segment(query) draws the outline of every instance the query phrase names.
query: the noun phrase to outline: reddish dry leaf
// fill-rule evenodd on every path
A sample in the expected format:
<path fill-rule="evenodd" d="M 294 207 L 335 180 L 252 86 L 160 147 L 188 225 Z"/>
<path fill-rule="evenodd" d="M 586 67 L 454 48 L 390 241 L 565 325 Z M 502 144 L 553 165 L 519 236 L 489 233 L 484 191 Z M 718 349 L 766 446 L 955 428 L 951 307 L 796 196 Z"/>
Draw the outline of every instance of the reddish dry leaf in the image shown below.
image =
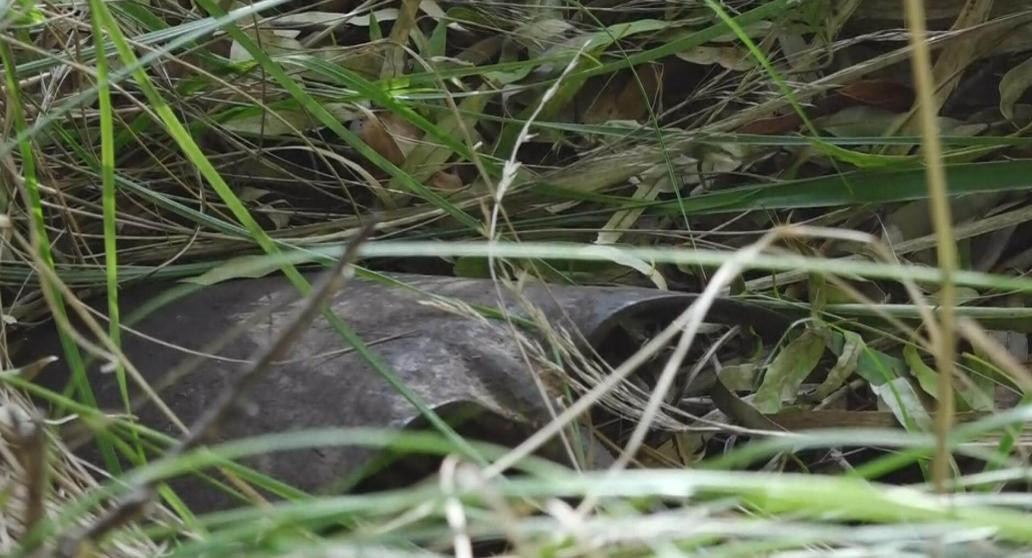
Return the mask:
<path fill-rule="evenodd" d="M 456 172 L 442 171 L 437 171 L 430 179 L 428 185 L 435 190 L 446 191 L 450 192 L 459 190 L 464 187 L 464 183 L 461 177 Z"/>
<path fill-rule="evenodd" d="M 895 416 L 889 411 L 840 410 L 788 410 L 767 416 L 785 430 L 790 431 L 801 431 L 826 428 L 898 428 L 899 424 Z M 957 412 L 956 417 L 957 422 L 971 422 L 987 415 L 977 412 Z"/>
<path fill-rule="evenodd" d="M 864 105 L 895 112 L 901 112 L 907 110 L 913 102 L 913 91 L 905 85 L 890 80 L 873 79 L 869 80 L 860 80 L 838 89 L 835 94 L 818 102 L 806 112 L 810 119 L 835 112 L 849 106 Z M 737 130 L 740 133 L 767 135 L 785 134 L 797 130 L 802 124 L 802 118 L 794 112 L 788 114 L 756 120 L 746 124 Z"/>
<path fill-rule="evenodd" d="M 859 104 L 879 108 L 893 112 L 903 112 L 911 107 L 914 97 L 913 91 L 906 85 L 891 80 L 875 79 L 856 81 L 837 90 L 838 95 L 843 97 L 852 104 Z"/>
<path fill-rule="evenodd" d="M 797 130 L 802 123 L 802 118 L 797 113 L 790 113 L 784 115 L 755 120 L 744 125 L 737 130 L 738 133 L 748 134 L 769 135 L 776 135 L 788 133 Z"/>
<path fill-rule="evenodd" d="M 357 124 L 357 133 L 372 148 L 392 163 L 399 166 L 403 165 L 408 154 L 422 136 L 422 131 L 407 121 L 391 114 L 382 115 L 363 119 Z M 436 190 L 455 191 L 462 189 L 465 185 L 463 180 L 457 173 L 449 171 L 439 171 L 430 177 L 428 185 Z"/>
<path fill-rule="evenodd" d="M 407 154 L 421 135 L 421 131 L 409 123 L 390 114 L 367 118 L 358 123 L 358 134 L 371 148 L 394 164 L 399 166 L 403 164 Z"/>
<path fill-rule="evenodd" d="M 379 118 L 373 117 L 361 120 L 358 124 L 358 134 L 365 143 L 396 166 L 402 164 L 404 160 L 404 155 Z"/>
<path fill-rule="evenodd" d="M 401 151 L 404 157 L 407 157 L 416 144 L 423 136 L 423 132 L 419 128 L 407 121 L 393 114 L 388 113 L 380 116 L 380 120 L 387 132 L 393 139 L 395 143 Z"/>

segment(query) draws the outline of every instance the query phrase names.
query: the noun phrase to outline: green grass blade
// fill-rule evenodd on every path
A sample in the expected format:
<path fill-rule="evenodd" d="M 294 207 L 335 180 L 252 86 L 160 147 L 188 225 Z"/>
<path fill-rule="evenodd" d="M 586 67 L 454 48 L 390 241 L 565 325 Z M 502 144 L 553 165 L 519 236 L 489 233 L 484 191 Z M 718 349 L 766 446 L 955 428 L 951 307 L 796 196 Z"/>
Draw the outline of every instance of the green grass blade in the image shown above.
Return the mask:
<path fill-rule="evenodd" d="M 150 40 L 156 44 L 170 37 L 175 37 L 162 47 L 151 50 L 131 64 L 127 64 L 122 68 L 109 76 L 109 83 L 117 83 L 141 69 L 177 50 L 193 43 L 199 39 L 210 34 L 222 24 L 253 16 L 256 13 L 285 3 L 289 0 L 263 0 L 245 7 L 234 10 L 220 18 L 206 18 L 202 20 L 185 24 L 173 30 L 163 30 L 156 33 L 161 35 L 161 41 L 151 35 Z M 0 144 L 0 158 L 15 149 L 21 142 L 34 136 L 74 110 L 93 102 L 98 94 L 100 82 L 92 86 L 84 88 L 59 105 L 53 107 L 12 138 Z M 23 65 L 17 69 L 18 76 L 46 71 L 58 65 L 68 64 L 69 60 L 58 58 L 46 58 Z M 105 50 L 106 54 L 115 54 L 114 45 Z M 83 51 L 95 54 L 93 47 L 88 47 Z M 74 62 L 79 63 L 79 53 L 75 53 L 77 57 Z"/>
<path fill-rule="evenodd" d="M 835 175 L 730 188 L 677 201 L 642 202 L 626 197 L 576 191 L 540 183 L 532 188 L 534 192 L 563 199 L 571 199 L 627 207 L 650 207 L 653 213 L 678 215 L 683 211 L 689 214 L 704 214 L 737 212 L 754 210 L 792 209 L 867 204 L 883 204 L 922 199 L 926 196 L 923 169 L 891 170 L 864 170 Z M 1032 159 L 948 165 L 949 195 L 954 196 L 990 192 L 1032 190 Z"/>
<path fill-rule="evenodd" d="M 247 50 L 256 62 L 282 87 L 320 122 L 364 157 L 390 175 L 414 194 L 442 209 L 465 226 L 478 233 L 482 228 L 480 222 L 432 190 L 414 179 L 400 168 L 389 161 L 365 143 L 359 136 L 352 132 L 310 95 L 276 62 L 251 38 L 234 25 L 228 24 L 222 27 L 237 43 Z M 198 3 L 208 12 L 219 18 L 224 16 L 225 12 L 210 0 L 199 0 Z"/>
<path fill-rule="evenodd" d="M 656 47 L 623 57 L 615 61 L 572 73 L 569 78 L 574 79 L 610 74 L 618 70 L 661 59 L 700 46 L 729 32 L 731 28 L 722 20 L 702 30 L 688 33 L 683 36 Z M 739 15 L 733 19 L 739 26 L 744 27 L 775 17 L 783 13 L 790 5 L 798 4 L 798 0 L 773 0 Z"/>
<path fill-rule="evenodd" d="M 23 190 L 40 261 L 53 270 L 54 265 L 36 173 L 33 149 L 30 139 L 26 136 L 18 142 L 22 158 Z M 83 401 L 93 407 L 97 405 L 79 348 L 63 327 L 58 327 L 59 340 L 72 374 L 71 380 Z M 14 123 L 15 130 L 19 135 L 28 128 L 22 107 L 17 79 L 14 70 L 14 57 L 7 42 L 0 43 L 0 60 L 5 68 L 6 86 L 8 94 L 7 106 Z M 48 291 L 54 305 L 52 309 L 60 325 L 69 322 L 61 291 L 43 279 L 43 288 Z M 98 445 L 106 466 L 113 472 L 121 472 L 121 466 L 110 443 L 104 439 L 98 439 Z"/>
<path fill-rule="evenodd" d="M 107 332 L 114 346 L 121 348 L 120 315 L 118 297 L 118 270 L 116 210 L 114 128 L 113 124 L 114 114 L 111 98 L 110 88 L 107 82 L 108 72 L 106 57 L 97 57 L 96 68 L 98 80 L 98 103 L 100 123 L 101 147 L 101 166 L 103 227 L 108 317 L 109 328 Z M 127 416 L 132 416 L 132 408 L 125 368 L 121 363 L 115 363 L 115 374 L 120 393 Z M 98 18 L 94 12 L 91 18 L 94 42 L 100 47 L 103 36 Z M 134 436 L 133 441 L 139 457 L 143 459 L 145 455 L 138 438 Z"/>
<path fill-rule="evenodd" d="M 395 116 L 400 116 L 466 160 L 472 162 L 478 156 L 468 146 L 456 139 L 456 135 L 445 130 L 418 113 L 408 105 L 397 100 L 390 90 L 376 83 L 370 82 L 354 72 L 317 57 L 305 55 L 282 57 L 281 62 L 295 64 L 346 87 L 353 88 L 360 97 L 367 99 L 388 110 Z"/>
<path fill-rule="evenodd" d="M 168 132 L 188 159 L 211 186 L 251 237 L 266 253 L 274 255 L 280 253 L 277 245 L 261 227 L 205 155 L 153 84 L 142 67 L 132 74 L 143 91 L 154 112 L 160 117 Z M 478 454 L 414 392 L 408 388 L 392 369 L 362 341 L 360 337 L 342 320 L 328 310 L 325 315 L 344 340 L 390 384 L 422 413 L 432 425 L 465 449 L 471 458 L 479 458 Z M 91 0 L 91 5 L 126 65 L 135 66 L 138 61 L 107 6 L 99 0 Z M 311 290 L 310 284 L 292 264 L 286 263 L 280 268 L 302 295 L 307 295 Z M 284 79 L 293 83 L 279 67 L 266 56 L 265 58 Z M 308 96 L 304 97 L 328 115 L 326 111 Z M 239 30 L 233 27 L 238 35 L 244 36 Z"/>

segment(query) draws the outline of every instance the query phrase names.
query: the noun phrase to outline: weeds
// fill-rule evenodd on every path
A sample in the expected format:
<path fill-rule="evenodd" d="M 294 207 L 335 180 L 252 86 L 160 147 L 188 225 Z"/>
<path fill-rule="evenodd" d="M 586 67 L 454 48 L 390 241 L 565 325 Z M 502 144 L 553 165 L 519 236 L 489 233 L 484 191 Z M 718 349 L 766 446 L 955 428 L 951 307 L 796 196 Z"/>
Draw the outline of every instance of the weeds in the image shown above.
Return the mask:
<path fill-rule="evenodd" d="M 0 2 L 0 63 L 4 68 L 0 147 L 0 338 L 3 426 L 0 546 L 8 554 L 356 556 L 568 556 L 849 554 L 1016 553 L 1029 546 L 1027 453 L 1030 264 L 1029 41 L 1032 13 L 1017 1 L 886 2 L 761 0 L 521 2 L 415 1 L 91 2 Z M 222 281 L 283 274 L 341 340 L 421 413 L 433 431 L 318 430 L 201 445 L 152 430 L 137 419 L 139 389 L 164 406 L 121 347 L 142 312 L 165 313 L 176 298 Z M 375 347 L 314 295 L 304 271 L 350 261 L 340 247 L 366 231 L 373 237 L 353 252 L 358 277 L 416 291 L 391 271 L 492 278 L 498 307 L 429 296 L 437 308 L 538 331 L 541 347 L 517 341 L 528 368 L 551 371 L 544 397 L 556 405 L 552 422 L 512 450 L 465 439 L 399 377 Z M 702 293 L 660 325 L 622 324 L 631 347 L 595 353 L 532 309 L 510 313 L 501 301 L 538 279 L 554 284 L 635 286 Z M 238 463 L 241 457 L 348 443 L 445 457 L 440 475 L 414 487 L 373 494 L 309 495 Z M 195 516 L 166 480 L 213 469 L 252 505 Z M 568 453 L 590 431 L 618 456 L 609 471 L 575 471 L 532 458 L 533 450 L 562 434 Z M 791 323 L 774 341 L 744 327 L 710 328 L 711 305 L 726 299 L 746 301 Z M 73 381 L 63 393 L 32 382 L 49 360 L 31 360 L 34 335 L 50 322 L 58 325 L 62 361 Z M 135 313 L 122 306 L 120 292 L 181 280 L 187 285 Z M 98 405 L 93 388 L 110 368 L 122 397 L 117 415 Z M 72 426 L 89 431 L 103 465 L 82 462 L 69 446 Z M 147 497 L 120 506 L 132 486 Z M 103 312 L 80 301 L 104 297 Z"/>

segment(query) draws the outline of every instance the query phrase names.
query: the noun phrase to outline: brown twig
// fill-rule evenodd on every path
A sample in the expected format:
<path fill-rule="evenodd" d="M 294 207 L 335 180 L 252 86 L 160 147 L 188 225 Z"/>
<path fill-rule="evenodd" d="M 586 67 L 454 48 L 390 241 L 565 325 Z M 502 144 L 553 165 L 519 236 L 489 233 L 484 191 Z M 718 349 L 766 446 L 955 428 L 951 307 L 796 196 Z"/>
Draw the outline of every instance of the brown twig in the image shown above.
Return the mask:
<path fill-rule="evenodd" d="M 22 412 L 7 412 L 5 419 L 0 421 L 4 436 L 9 439 L 13 447 L 21 469 L 22 483 L 25 489 L 22 519 L 22 534 L 32 533 L 34 527 L 43 519 L 45 511 L 44 504 L 47 486 L 47 475 L 46 466 L 47 446 L 45 432 L 38 417 Z"/>
<path fill-rule="evenodd" d="M 322 312 L 324 305 L 344 284 L 351 268 L 351 264 L 357 257 L 359 246 L 373 233 L 373 226 L 371 221 L 354 237 L 333 269 L 327 272 L 313 291 L 274 342 L 270 345 L 240 374 L 230 383 L 207 413 L 198 418 L 185 436 L 165 454 L 164 460 L 173 459 L 198 446 L 203 445 L 214 432 L 233 415 L 242 396 L 259 380 L 272 364 L 283 356 L 314 319 Z M 126 524 L 140 516 L 153 498 L 157 481 L 151 480 L 142 483 L 133 489 L 114 507 L 90 525 L 67 538 L 58 548 L 58 557 L 76 557 L 83 545 L 97 541 L 109 532 Z"/>
<path fill-rule="evenodd" d="M 939 374 L 935 430 L 936 448 L 932 468 L 933 482 L 937 492 L 946 492 L 951 458 L 948 439 L 954 417 L 953 380 L 956 345 L 954 325 L 956 250 L 952 232 L 952 220 L 948 197 L 934 93 L 936 86 L 931 67 L 923 0 L 907 0 L 904 4 L 910 39 L 913 49 L 911 65 L 913 70 L 923 144 L 931 217 L 937 239 L 938 266 L 942 277 L 939 299 L 939 335 L 932 338 L 935 359 Z"/>

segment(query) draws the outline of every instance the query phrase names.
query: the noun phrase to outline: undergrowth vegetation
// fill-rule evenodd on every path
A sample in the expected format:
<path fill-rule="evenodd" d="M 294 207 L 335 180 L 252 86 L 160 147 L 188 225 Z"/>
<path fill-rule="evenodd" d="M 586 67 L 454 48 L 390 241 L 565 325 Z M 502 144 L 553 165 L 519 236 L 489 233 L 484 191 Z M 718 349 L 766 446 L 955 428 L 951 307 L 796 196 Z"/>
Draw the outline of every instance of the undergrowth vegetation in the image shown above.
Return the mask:
<path fill-rule="evenodd" d="M 1032 9 L 1015 0 L 851 0 L 326 0 L 308 3 L 289 0 L 0 0 L 0 369 L 2 452 L 0 547 L 6 555 L 217 556 L 583 556 L 1012 555 L 1032 548 L 1027 437 L 1032 287 L 1032 141 Z M 557 382 L 554 420 L 514 449 L 464 438 L 398 383 L 427 419 L 427 432 L 327 428 L 205 444 L 209 424 L 185 425 L 173 436 L 137 421 L 131 397 L 148 362 L 124 358 L 121 339 L 139 316 L 120 305 L 119 292 L 143 285 L 171 285 L 188 290 L 272 274 L 286 277 L 308 304 L 299 332 L 333 292 L 308 271 L 334 266 L 369 281 L 396 282 L 407 273 L 483 278 L 514 294 L 525 282 L 640 287 L 700 294 L 667 324 L 623 324 L 630 347 L 603 347 L 592 356 L 546 323 L 520 323 L 539 332 Z M 412 486 L 365 493 L 309 495 L 238 463 L 241 458 L 293 449 L 354 445 L 442 457 L 438 474 Z M 613 464 L 595 472 L 572 469 L 533 456 L 551 437 L 590 432 L 614 453 Z M 165 480 L 203 471 L 242 495 L 267 493 L 226 512 L 195 513 Z M 788 325 L 777 340 L 706 322 L 716 300 L 735 299 L 784 317 Z M 322 320 L 388 382 L 397 379 L 342 316 L 326 310 Z M 98 405 L 92 383 L 105 374 L 119 382 L 124 408 Z M 56 323 L 60 351 L 28 360 L 37 330 Z M 63 392 L 32 381 L 56 359 L 71 372 Z M 448 307 L 510 324 L 515 317 L 486 308 Z M 98 459 L 82 460 L 72 449 L 96 445 Z M 254 361 L 278 359 L 277 342 Z"/>

